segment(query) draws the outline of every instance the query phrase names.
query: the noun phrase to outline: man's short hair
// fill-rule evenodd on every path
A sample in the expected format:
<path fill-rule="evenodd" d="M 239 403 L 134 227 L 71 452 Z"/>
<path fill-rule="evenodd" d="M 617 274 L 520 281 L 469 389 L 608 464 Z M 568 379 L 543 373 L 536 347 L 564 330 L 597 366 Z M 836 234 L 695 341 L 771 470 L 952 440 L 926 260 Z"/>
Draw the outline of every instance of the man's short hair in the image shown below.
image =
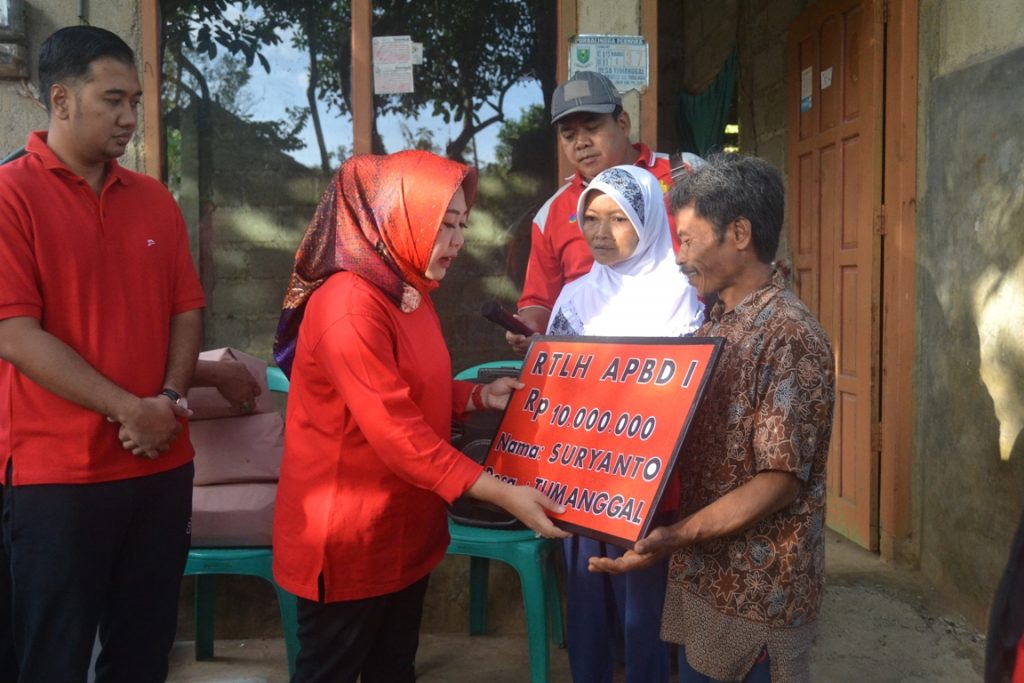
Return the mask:
<path fill-rule="evenodd" d="M 698 217 L 708 220 L 712 224 L 716 237 L 721 241 L 725 239 L 727 225 L 740 218 L 745 218 L 751 223 L 753 245 L 760 261 L 769 263 L 776 257 L 784 215 L 784 186 L 778 170 L 769 162 L 755 157 L 730 153 L 713 155 L 691 175 L 680 178 L 670 193 L 670 211 L 673 215 L 684 208 L 692 205 Z"/>
<path fill-rule="evenodd" d="M 102 28 L 87 26 L 73 26 L 59 29 L 48 37 L 41 46 L 39 56 L 39 93 L 48 111 L 50 110 L 50 90 L 55 83 L 66 81 L 77 81 L 88 75 L 91 63 L 98 59 L 110 58 L 134 67 L 135 57 L 133 50 L 117 35 Z"/>

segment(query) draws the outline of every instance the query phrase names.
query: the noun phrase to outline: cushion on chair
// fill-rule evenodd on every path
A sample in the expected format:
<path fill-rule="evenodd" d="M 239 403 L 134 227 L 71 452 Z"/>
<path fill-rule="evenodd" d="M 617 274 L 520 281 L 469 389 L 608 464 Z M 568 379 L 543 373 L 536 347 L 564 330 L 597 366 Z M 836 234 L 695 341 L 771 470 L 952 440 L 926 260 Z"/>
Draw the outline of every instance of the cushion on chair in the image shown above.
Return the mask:
<path fill-rule="evenodd" d="M 192 547 L 253 546 L 271 546 L 274 503 L 276 494 L 276 483 L 246 483 L 193 487 Z"/>
<path fill-rule="evenodd" d="M 201 486 L 218 484 L 274 482 L 278 480 L 283 447 L 283 420 L 277 411 L 263 414 L 190 422 L 189 429 L 191 440 L 195 450 L 195 472 L 194 485 Z"/>
<path fill-rule="evenodd" d="M 209 361 L 236 360 L 244 364 L 259 384 L 262 391 L 255 401 L 252 413 L 270 413 L 276 411 L 266 380 L 267 363 L 259 358 L 229 347 L 200 352 L 199 359 Z M 235 416 L 238 412 L 232 409 L 230 404 L 214 387 L 197 387 L 191 389 L 186 396 L 193 414 L 190 419 L 191 422 Z"/>

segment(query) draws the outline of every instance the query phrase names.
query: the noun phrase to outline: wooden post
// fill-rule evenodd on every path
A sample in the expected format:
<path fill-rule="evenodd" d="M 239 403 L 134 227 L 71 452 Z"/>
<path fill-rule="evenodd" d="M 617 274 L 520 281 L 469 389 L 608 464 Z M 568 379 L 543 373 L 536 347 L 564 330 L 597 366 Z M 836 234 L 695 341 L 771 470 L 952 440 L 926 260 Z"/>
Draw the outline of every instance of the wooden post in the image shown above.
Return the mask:
<path fill-rule="evenodd" d="M 557 32 L 558 40 L 556 52 L 556 80 L 558 85 L 564 83 L 568 77 L 568 72 L 570 41 L 577 33 L 577 0 L 559 0 L 557 7 Z M 560 148 L 556 150 L 558 161 L 558 180 L 557 185 L 561 185 L 564 178 L 572 174 L 574 170 L 570 163 L 565 159 Z M 550 112 L 545 112 L 546 120 L 550 120 Z"/>
<path fill-rule="evenodd" d="M 879 508 L 880 550 L 883 558 L 901 560 L 918 557 L 920 548 L 914 534 L 913 507 L 913 464 L 915 423 L 914 380 L 916 338 L 915 325 L 915 286 L 917 151 L 918 74 L 918 0 L 889 0 L 886 39 L 886 126 L 884 164 L 886 219 L 883 264 L 882 380 L 881 394 L 887 398 L 882 405 L 881 472 Z"/>
<path fill-rule="evenodd" d="M 649 84 L 647 90 L 640 96 L 640 129 L 638 133 L 638 139 L 646 144 L 653 150 L 657 150 L 658 138 L 658 0 L 641 0 L 640 30 L 648 44 L 649 72 Z"/>
<path fill-rule="evenodd" d="M 162 166 L 164 139 L 162 132 L 161 118 L 160 77 L 161 70 L 160 57 L 160 46 L 161 30 L 158 0 L 140 0 L 141 39 L 142 43 L 142 71 L 141 76 L 143 91 L 143 171 L 157 180 L 162 180 Z"/>
<path fill-rule="evenodd" d="M 351 8 L 352 16 L 351 43 L 352 51 L 352 93 L 353 153 L 360 154 L 372 152 L 372 135 L 374 114 L 373 94 L 372 45 L 372 0 L 352 0 Z"/>

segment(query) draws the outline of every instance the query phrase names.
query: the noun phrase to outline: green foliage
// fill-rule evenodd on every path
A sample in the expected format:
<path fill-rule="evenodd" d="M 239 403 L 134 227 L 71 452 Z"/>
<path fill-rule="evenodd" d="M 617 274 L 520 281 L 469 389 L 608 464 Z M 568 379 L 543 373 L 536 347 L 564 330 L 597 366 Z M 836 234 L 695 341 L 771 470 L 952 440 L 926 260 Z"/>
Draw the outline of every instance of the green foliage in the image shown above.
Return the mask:
<path fill-rule="evenodd" d="M 554 3 L 549 0 L 477 0 L 470 2 L 431 0 L 374 0 L 371 32 L 376 36 L 407 35 L 423 46 L 424 64 L 414 66 L 416 90 L 411 94 L 374 97 L 377 115 L 395 113 L 412 118 L 425 109 L 446 122 L 462 122 L 462 129 L 456 138 L 448 142 L 445 152 L 453 158 L 461 158 L 470 148 L 474 136 L 486 127 L 504 121 L 504 98 L 512 87 L 526 78 L 542 81 L 546 101 L 553 87 L 554 42 L 546 36 L 554 24 Z M 309 75 L 315 98 L 311 98 L 310 107 L 320 100 L 342 115 L 351 112 L 351 6 L 349 0 L 162 0 L 164 48 L 180 60 L 190 54 L 202 54 L 212 61 L 223 51 L 252 67 L 257 59 L 268 73 L 271 67 L 263 52 L 268 47 L 281 43 L 284 30 L 291 30 L 292 46 L 309 53 Z M 308 111 L 315 121 L 316 110 Z"/>
<path fill-rule="evenodd" d="M 447 2 L 416 0 L 380 0 L 374 3 L 373 35 L 410 35 L 413 41 L 423 44 L 424 63 L 414 67 L 416 91 L 410 94 L 377 98 L 377 106 L 380 112 L 396 112 L 409 116 L 425 107 L 446 122 L 463 122 L 461 134 L 447 145 L 446 153 L 453 158 L 461 158 L 474 135 L 488 126 L 504 120 L 504 99 L 509 90 L 520 81 L 537 77 L 538 68 L 535 57 L 542 47 L 544 7 L 553 8 L 553 3 L 536 4 L 522 0 L 478 0 L 474 2 Z"/>
<path fill-rule="evenodd" d="M 292 29 L 292 47 L 311 54 L 318 64 L 317 74 L 312 78 L 317 97 L 340 114 L 350 114 L 351 30 L 351 6 L 349 0 L 254 0 L 263 10 L 270 21 Z"/>
<path fill-rule="evenodd" d="M 353 154 L 347 145 L 341 144 L 331 153 L 331 158 L 335 166 L 339 166 Z"/>
<path fill-rule="evenodd" d="M 165 142 L 165 155 L 167 168 L 168 170 L 166 180 L 168 188 L 176 195 L 180 192 L 181 182 L 182 141 L 180 129 L 174 128 L 168 128 L 166 131 Z"/>
<path fill-rule="evenodd" d="M 372 31 L 375 36 L 406 35 L 423 45 L 424 63 L 414 67 L 417 89 L 411 94 L 374 97 L 377 115 L 395 113 L 412 118 L 425 109 L 447 122 L 463 122 L 463 132 L 448 145 L 447 154 L 461 158 L 476 133 L 503 119 L 503 99 L 511 87 L 523 79 L 536 78 L 553 62 L 553 43 L 542 40 L 542 25 L 553 25 L 553 4 L 539 0 L 480 0 L 462 3 L 418 0 L 377 0 L 373 5 Z M 322 67 L 313 77 L 317 97 L 342 115 L 351 112 L 351 9 L 348 0 L 330 0 L 319 3 L 298 3 L 287 0 L 261 0 L 269 15 L 296 28 L 294 46 L 314 51 Z"/>
<path fill-rule="evenodd" d="M 265 141 L 268 145 L 285 152 L 299 150 L 305 148 L 305 142 L 298 136 L 306 123 L 306 119 L 304 118 L 296 122 L 288 122 L 279 120 L 261 121 L 249 121 L 250 128 L 261 140 Z"/>
<path fill-rule="evenodd" d="M 549 126 L 546 107 L 541 104 L 533 104 L 523 110 L 522 114 L 519 119 L 506 120 L 502 125 L 497 136 L 499 141 L 495 149 L 496 165 L 503 168 L 510 168 L 513 164 L 514 149 L 522 140 L 530 138 L 538 131 L 548 132 Z"/>
<path fill-rule="evenodd" d="M 251 11 L 261 4 L 255 0 L 165 0 L 160 4 L 163 20 L 163 38 L 165 47 L 172 50 L 186 47 L 205 55 L 211 60 L 215 58 L 221 48 L 234 55 L 241 55 L 250 68 L 257 58 L 266 72 L 270 72 L 270 63 L 262 53 L 264 47 L 278 44 L 281 40 L 278 31 L 285 26 L 275 17 L 265 14 L 260 18 L 253 18 Z"/>
<path fill-rule="evenodd" d="M 218 60 L 212 61 L 202 53 L 196 55 L 193 61 L 205 74 L 214 100 L 227 111 L 243 119 L 250 120 L 254 101 L 252 95 L 245 89 L 251 79 L 251 72 L 242 56 L 237 56 L 230 53 L 222 55 Z"/>
<path fill-rule="evenodd" d="M 434 131 L 422 126 L 413 131 L 409 125 L 403 122 L 400 126 L 401 133 L 405 144 L 405 149 L 414 149 L 427 151 L 436 153 L 439 151 L 434 139 L 435 135 Z"/>
<path fill-rule="evenodd" d="M 302 149 L 305 145 L 300 136 L 308 120 L 309 112 L 307 107 L 286 107 L 287 120 L 255 121 L 252 114 L 254 99 L 247 87 L 253 75 L 243 56 L 226 53 L 212 60 L 204 53 L 197 53 L 184 48 L 176 58 L 183 60 L 188 60 L 199 74 L 189 71 L 179 74 L 172 83 L 165 85 L 164 100 L 165 112 L 184 105 L 186 100 L 194 100 L 200 96 L 198 91 L 208 91 L 212 102 L 236 118 L 246 122 L 257 138 L 284 152 Z M 175 172 L 180 162 L 180 132 L 172 122 L 168 122 L 166 143 L 168 150 L 167 164 L 169 172 Z M 178 154 L 172 158 L 171 149 L 172 142 L 178 145 Z M 206 84 L 201 87 L 197 81 L 201 78 Z"/>

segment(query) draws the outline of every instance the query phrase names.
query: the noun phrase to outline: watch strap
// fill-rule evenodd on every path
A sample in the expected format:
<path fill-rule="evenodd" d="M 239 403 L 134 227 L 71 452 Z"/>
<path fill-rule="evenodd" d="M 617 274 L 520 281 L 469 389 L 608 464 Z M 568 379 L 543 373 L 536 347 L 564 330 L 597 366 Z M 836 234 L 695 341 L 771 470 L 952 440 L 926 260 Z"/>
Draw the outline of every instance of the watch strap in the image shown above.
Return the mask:
<path fill-rule="evenodd" d="M 169 388 L 164 388 L 160 393 L 161 395 L 166 396 L 171 399 L 173 403 L 178 403 L 182 400 L 182 396 L 174 390 Z"/>

